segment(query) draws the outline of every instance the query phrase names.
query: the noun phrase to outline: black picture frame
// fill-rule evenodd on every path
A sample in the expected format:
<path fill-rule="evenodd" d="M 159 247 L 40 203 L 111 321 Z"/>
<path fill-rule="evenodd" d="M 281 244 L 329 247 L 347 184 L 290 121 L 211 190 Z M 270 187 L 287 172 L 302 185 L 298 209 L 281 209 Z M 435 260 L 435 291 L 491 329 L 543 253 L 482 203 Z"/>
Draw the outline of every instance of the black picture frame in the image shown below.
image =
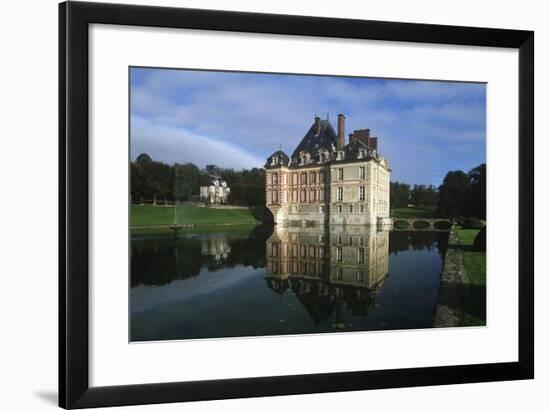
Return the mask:
<path fill-rule="evenodd" d="M 527 31 L 296 16 L 96 3 L 67 2 L 59 4 L 59 406 L 66 408 L 78 408 L 159 403 L 342 391 L 526 379 L 534 378 L 534 32 Z M 345 38 L 510 48 L 519 50 L 519 237 L 519 262 L 518 269 L 519 299 L 518 314 L 519 322 L 518 361 L 514 362 L 300 375 L 236 379 L 95 387 L 89 385 L 89 344 L 88 252 L 89 214 L 88 79 L 89 58 L 88 26 L 95 23 L 140 26 Z"/>

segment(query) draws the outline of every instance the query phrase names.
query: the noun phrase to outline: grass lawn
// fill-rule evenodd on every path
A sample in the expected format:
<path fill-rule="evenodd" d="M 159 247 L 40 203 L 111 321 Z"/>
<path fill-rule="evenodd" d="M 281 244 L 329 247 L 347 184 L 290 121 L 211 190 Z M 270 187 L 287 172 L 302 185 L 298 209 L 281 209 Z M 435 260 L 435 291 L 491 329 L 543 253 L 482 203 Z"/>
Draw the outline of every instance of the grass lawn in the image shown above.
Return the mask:
<path fill-rule="evenodd" d="M 420 217 L 429 218 L 433 218 L 437 217 L 435 213 L 436 213 L 436 209 L 420 208 L 411 208 L 405 207 L 403 208 L 395 208 L 391 210 L 390 216 L 397 218 L 415 218 Z"/>
<path fill-rule="evenodd" d="M 462 251 L 464 268 L 468 274 L 470 280 L 473 285 L 486 286 L 486 253 L 474 251 L 471 248 L 475 238 L 479 230 L 475 229 L 456 229 L 456 234 Z"/>
<path fill-rule="evenodd" d="M 482 326 L 486 324 L 486 252 L 479 252 L 472 249 L 473 242 L 479 230 L 475 229 L 462 229 L 455 229 L 458 241 L 458 250 L 462 257 L 463 267 L 467 274 L 470 281 L 463 295 L 464 312 L 463 323 L 464 326 Z"/>
<path fill-rule="evenodd" d="M 196 224 L 200 225 L 242 223 L 258 223 L 249 209 L 215 208 L 187 206 L 176 208 L 177 224 Z M 137 205 L 131 205 L 131 226 L 143 226 L 170 225 L 174 224 L 174 206 Z"/>

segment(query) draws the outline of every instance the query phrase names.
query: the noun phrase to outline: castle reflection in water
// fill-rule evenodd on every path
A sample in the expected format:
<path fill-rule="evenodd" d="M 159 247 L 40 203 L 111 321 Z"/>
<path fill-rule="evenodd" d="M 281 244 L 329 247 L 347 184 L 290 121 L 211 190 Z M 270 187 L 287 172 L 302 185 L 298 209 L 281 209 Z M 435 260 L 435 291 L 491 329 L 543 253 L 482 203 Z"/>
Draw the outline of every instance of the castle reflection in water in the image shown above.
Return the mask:
<path fill-rule="evenodd" d="M 376 227 L 334 225 L 315 227 L 276 227 L 273 233 L 266 243 L 266 281 L 269 288 L 280 294 L 290 291 L 296 295 L 316 323 L 328 319 L 335 313 L 335 327 L 344 329 L 343 317 L 344 309 L 351 310 L 353 315 L 367 315 L 369 306 L 373 306 L 375 293 L 383 286 L 389 271 L 389 231 L 377 231 Z"/>

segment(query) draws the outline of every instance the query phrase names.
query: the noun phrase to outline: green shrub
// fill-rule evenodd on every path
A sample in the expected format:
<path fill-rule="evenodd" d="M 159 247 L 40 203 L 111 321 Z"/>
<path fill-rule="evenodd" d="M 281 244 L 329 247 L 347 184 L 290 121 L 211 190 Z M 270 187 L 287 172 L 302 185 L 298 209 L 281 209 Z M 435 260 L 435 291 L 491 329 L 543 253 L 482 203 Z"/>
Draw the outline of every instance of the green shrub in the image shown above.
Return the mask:
<path fill-rule="evenodd" d="M 460 216 L 455 217 L 454 219 L 457 224 L 462 225 L 466 219 L 466 217 L 462 216 L 458 215 Z"/>
<path fill-rule="evenodd" d="M 462 223 L 462 228 L 467 229 L 480 229 L 484 227 L 485 225 L 482 221 L 477 218 L 473 217 L 470 217 L 465 219 Z"/>
<path fill-rule="evenodd" d="M 483 227 L 478 233 L 475 238 L 473 244 L 473 249 L 477 251 L 480 251 L 485 252 L 486 250 L 486 227 Z"/>
<path fill-rule="evenodd" d="M 447 230 L 451 228 L 453 224 L 447 221 L 439 221 L 434 224 L 434 226 L 435 228 L 441 230 Z"/>

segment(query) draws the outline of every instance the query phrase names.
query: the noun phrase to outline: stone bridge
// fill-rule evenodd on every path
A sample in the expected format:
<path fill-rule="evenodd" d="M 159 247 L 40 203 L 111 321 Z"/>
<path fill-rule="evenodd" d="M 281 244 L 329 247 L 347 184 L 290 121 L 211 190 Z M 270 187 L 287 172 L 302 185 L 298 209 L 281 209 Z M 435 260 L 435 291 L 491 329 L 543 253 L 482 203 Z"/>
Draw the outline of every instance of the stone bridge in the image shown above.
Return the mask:
<path fill-rule="evenodd" d="M 442 218 L 403 218 L 393 217 L 393 229 L 397 231 L 449 231 L 453 225 L 452 219 Z"/>

